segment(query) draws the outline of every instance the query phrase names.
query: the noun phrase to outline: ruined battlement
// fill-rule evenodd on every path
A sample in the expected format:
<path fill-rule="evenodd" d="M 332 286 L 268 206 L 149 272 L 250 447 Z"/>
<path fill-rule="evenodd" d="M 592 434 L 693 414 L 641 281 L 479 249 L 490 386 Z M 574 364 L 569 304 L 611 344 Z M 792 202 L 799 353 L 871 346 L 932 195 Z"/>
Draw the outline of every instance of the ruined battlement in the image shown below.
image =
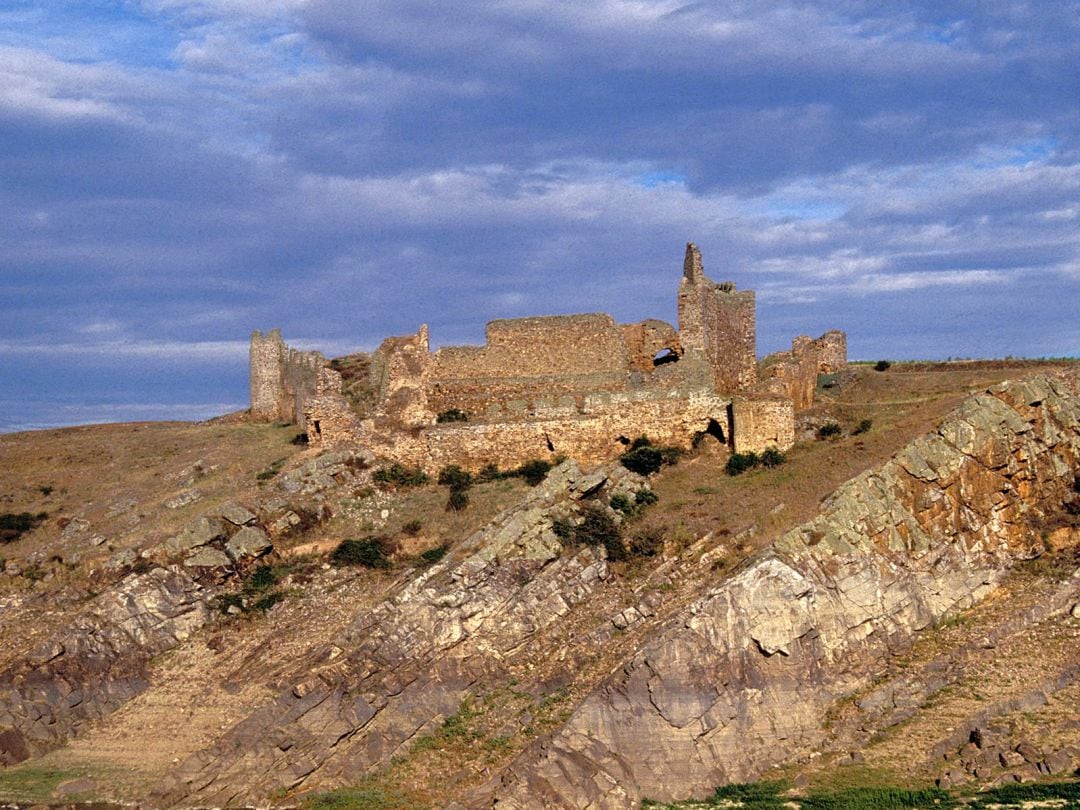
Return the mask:
<path fill-rule="evenodd" d="M 796 337 L 791 351 L 769 357 L 758 372 L 755 293 L 707 278 L 698 247 L 688 243 L 678 291 L 678 327 L 653 318 L 625 325 L 602 313 L 501 319 L 488 322 L 484 345 L 448 346 L 431 353 L 426 324 L 414 334 L 387 338 L 374 352 L 329 363 L 318 352 L 297 352 L 286 346 L 277 330 L 251 336 L 252 417 L 264 420 L 291 420 L 304 425 L 314 445 L 361 444 L 388 458 L 434 470 L 451 463 L 474 469 L 492 461 L 506 467 L 550 454 L 564 454 L 588 463 L 616 456 L 630 439 L 643 434 L 666 444 L 688 447 L 696 435 L 714 436 L 736 451 L 759 451 L 771 446 L 786 450 L 794 441 L 794 412 L 810 405 L 818 374 L 839 370 L 846 362 L 846 338 L 842 332 L 829 332 L 817 339 Z M 467 421 L 442 422 L 440 414 L 466 414 Z"/>

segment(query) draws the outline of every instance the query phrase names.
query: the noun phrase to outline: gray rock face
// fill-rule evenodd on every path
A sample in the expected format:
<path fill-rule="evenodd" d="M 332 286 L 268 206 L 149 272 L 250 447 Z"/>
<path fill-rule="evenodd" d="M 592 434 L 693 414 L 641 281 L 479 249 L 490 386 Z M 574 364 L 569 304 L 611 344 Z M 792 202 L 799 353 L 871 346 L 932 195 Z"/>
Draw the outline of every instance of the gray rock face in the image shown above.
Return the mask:
<path fill-rule="evenodd" d="M 192 521 L 179 533 L 165 542 L 166 551 L 172 554 L 181 554 L 207 545 L 226 536 L 226 525 L 221 519 L 214 517 L 201 516 Z"/>
<path fill-rule="evenodd" d="M 190 568 L 224 568 L 232 565 L 232 561 L 229 556 L 222 551 L 218 549 L 210 547 L 203 547 L 194 554 L 184 560 L 184 566 Z"/>
<path fill-rule="evenodd" d="M 56 746 L 85 723 L 105 715 L 145 688 L 147 667 L 153 657 L 177 645 L 209 619 L 202 588 L 176 566 L 125 577 L 119 585 L 97 597 L 74 617 L 68 627 L 41 645 L 24 663 L 0 672 L 0 763 L 13 763 L 40 754 Z"/>
<path fill-rule="evenodd" d="M 371 767 L 386 764 L 418 734 L 455 712 L 481 673 L 498 671 L 506 657 L 528 645 L 531 639 L 600 589 L 611 575 L 601 549 L 586 548 L 570 553 L 563 552 L 551 529 L 553 518 L 576 514 L 582 492 L 574 484 L 583 477 L 575 462 L 565 462 L 519 506 L 510 509 L 372 611 L 358 617 L 344 636 L 300 670 L 304 673 L 269 706 L 238 724 L 214 747 L 189 758 L 156 791 L 153 801 L 164 805 L 215 806 L 251 803 L 279 788 L 292 788 L 317 774 L 322 782 L 348 781 Z M 634 491 L 629 474 L 623 471 L 610 481 L 605 477 L 584 479 L 590 490 L 618 485 Z"/>
<path fill-rule="evenodd" d="M 1038 539 L 1030 523 L 1060 507 L 1080 459 L 1080 399 L 1077 381 L 1041 378 L 1014 386 L 1004 385 L 968 400 L 933 433 L 907 447 L 880 469 L 858 476 L 836 492 L 818 518 L 790 532 L 748 566 L 718 586 L 654 636 L 618 673 L 583 701 L 560 731 L 525 752 L 502 777 L 496 789 L 496 808 L 583 807 L 628 809 L 646 797 L 665 801 L 708 793 L 719 783 L 754 779 L 768 766 L 815 745 L 826 706 L 870 680 L 883 653 L 909 644 L 914 634 L 948 611 L 968 606 L 988 592 L 1015 558 L 1028 556 Z"/>
<path fill-rule="evenodd" d="M 252 524 L 257 521 L 257 516 L 246 508 L 238 504 L 230 502 L 223 505 L 218 509 L 220 516 L 230 523 L 236 526 L 244 526 Z"/>
<path fill-rule="evenodd" d="M 261 556 L 272 549 L 272 545 L 265 531 L 254 527 L 243 527 L 226 542 L 226 551 L 231 558 L 238 563 Z"/>

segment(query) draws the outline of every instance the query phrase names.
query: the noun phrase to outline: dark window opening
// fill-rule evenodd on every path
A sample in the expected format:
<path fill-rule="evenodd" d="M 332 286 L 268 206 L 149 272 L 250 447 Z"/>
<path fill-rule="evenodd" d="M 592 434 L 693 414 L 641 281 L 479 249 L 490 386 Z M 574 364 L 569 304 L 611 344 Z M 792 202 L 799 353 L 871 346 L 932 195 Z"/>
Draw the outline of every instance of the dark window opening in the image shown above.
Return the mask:
<path fill-rule="evenodd" d="M 548 451 L 550 452 L 554 452 L 555 448 L 553 443 L 549 436 L 545 433 L 545 439 Z"/>
<path fill-rule="evenodd" d="M 631 441 L 628 437 L 621 435 L 617 437 L 617 441 L 621 444 L 625 446 L 630 446 Z"/>
<path fill-rule="evenodd" d="M 678 354 L 673 349 L 667 348 L 657 353 L 653 359 L 653 366 L 656 367 L 670 363 L 676 362 L 680 359 Z"/>
<path fill-rule="evenodd" d="M 321 428 L 319 420 L 313 420 L 313 432 L 316 439 L 321 438 Z"/>

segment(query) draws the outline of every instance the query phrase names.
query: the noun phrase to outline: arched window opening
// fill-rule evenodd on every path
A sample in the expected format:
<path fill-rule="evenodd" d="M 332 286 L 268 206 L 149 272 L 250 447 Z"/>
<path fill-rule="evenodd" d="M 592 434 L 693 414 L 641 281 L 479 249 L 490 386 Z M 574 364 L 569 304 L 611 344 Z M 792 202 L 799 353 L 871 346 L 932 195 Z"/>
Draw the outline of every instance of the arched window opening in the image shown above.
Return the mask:
<path fill-rule="evenodd" d="M 653 359 L 653 366 L 658 367 L 666 364 L 678 362 L 679 356 L 672 348 L 666 348 L 657 353 Z"/>

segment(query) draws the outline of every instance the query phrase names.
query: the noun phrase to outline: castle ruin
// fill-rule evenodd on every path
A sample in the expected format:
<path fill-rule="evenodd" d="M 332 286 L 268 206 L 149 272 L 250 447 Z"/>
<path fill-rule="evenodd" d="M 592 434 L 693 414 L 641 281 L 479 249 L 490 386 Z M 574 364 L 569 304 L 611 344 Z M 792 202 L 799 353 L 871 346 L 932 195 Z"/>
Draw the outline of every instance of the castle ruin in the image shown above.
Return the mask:
<path fill-rule="evenodd" d="M 819 374 L 837 372 L 846 365 L 845 333 L 831 330 L 819 338 L 797 337 L 789 350 L 757 361 L 754 293 L 706 277 L 697 247 L 688 243 L 678 294 L 678 329 L 658 319 L 618 325 L 608 314 L 529 317 L 488 322 L 485 345 L 443 347 L 431 353 L 427 325 L 411 335 L 388 338 L 374 351 L 328 361 L 319 353 L 289 349 L 276 329 L 264 336 L 256 330 L 251 339 L 251 416 L 262 421 L 284 421 L 304 425 L 311 446 L 363 445 L 382 457 L 434 472 L 452 463 L 474 471 L 492 462 L 506 469 L 531 459 L 564 455 L 588 464 L 616 456 L 636 437 L 646 435 L 656 443 L 686 447 L 707 434 L 736 452 L 788 449 L 794 442 L 794 412 L 811 406 Z"/>

